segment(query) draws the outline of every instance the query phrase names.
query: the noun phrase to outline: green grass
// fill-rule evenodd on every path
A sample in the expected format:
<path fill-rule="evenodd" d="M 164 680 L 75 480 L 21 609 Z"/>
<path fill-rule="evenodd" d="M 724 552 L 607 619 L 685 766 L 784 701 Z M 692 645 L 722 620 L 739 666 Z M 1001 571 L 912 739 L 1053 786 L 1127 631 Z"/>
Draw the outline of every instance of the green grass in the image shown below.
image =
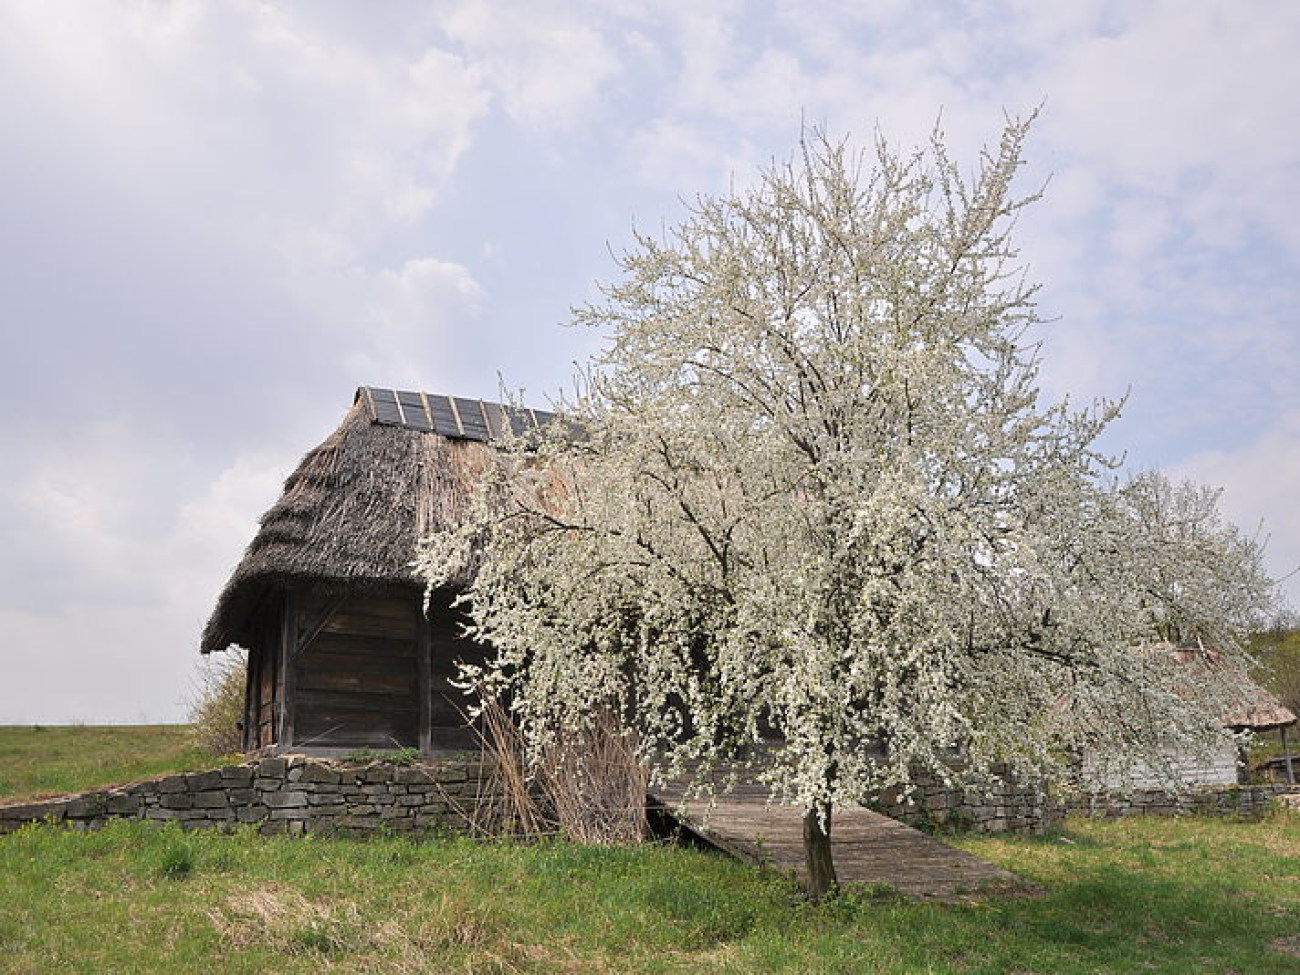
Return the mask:
<path fill-rule="evenodd" d="M 264 838 L 252 832 L 187 834 L 128 821 L 93 835 L 33 826 L 0 841 L 0 969 L 6 971 L 187 972 L 208 967 L 225 972 L 551 972 L 1138 973 L 1296 973 L 1299 969 L 1300 915 L 1300 816 L 1256 823 L 1194 819 L 1075 823 L 1053 838 L 965 839 L 961 845 L 1020 872 L 1046 890 L 1039 898 L 977 900 L 961 905 L 917 905 L 879 894 L 843 897 L 813 908 L 786 882 L 717 856 L 672 847 L 594 848 L 559 843 L 525 846 L 444 839 L 418 843 L 392 837 L 371 841 Z"/>
<path fill-rule="evenodd" d="M 959 845 L 1021 874 L 1044 890 L 1038 898 L 980 898 L 958 905 L 915 904 L 875 891 L 857 892 L 812 907 L 786 881 L 714 855 L 671 847 L 597 848 L 558 843 L 527 846 L 440 839 L 419 843 L 393 837 L 371 841 L 265 838 L 255 833 L 189 833 L 120 821 L 95 834 L 34 826 L 0 839 L 0 972 L 223 972 L 595 972 L 1020 973 L 1300 973 L 1300 816 L 1278 816 L 1261 822 L 1204 819 L 1071 821 L 1063 832 L 1046 838 L 963 838 Z M 211 763 L 186 745 L 183 728 L 0 728 L 0 780 L 9 795 L 72 791 Z"/>
<path fill-rule="evenodd" d="M 0 726 L 0 802 L 72 793 L 178 771 L 196 770 L 221 764 L 191 745 L 185 725 L 157 725 L 149 726 Z"/>

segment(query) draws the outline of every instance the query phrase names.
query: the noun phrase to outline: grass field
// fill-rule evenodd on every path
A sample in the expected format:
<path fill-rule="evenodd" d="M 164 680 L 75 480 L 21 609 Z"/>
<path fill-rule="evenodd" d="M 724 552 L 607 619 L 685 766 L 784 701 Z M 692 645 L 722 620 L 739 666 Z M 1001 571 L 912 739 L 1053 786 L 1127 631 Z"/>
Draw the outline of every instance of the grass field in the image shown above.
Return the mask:
<path fill-rule="evenodd" d="M 25 798 L 34 798 L 88 790 L 170 772 L 196 770 L 217 764 L 212 757 L 191 746 L 186 725 L 150 725 L 146 726 L 0 726 L 0 802 Z"/>
<path fill-rule="evenodd" d="M 788 882 L 716 856 L 674 847 L 591 848 L 559 843 L 526 846 L 441 839 L 418 843 L 393 837 L 369 841 L 265 838 L 253 832 L 188 834 L 127 821 L 90 835 L 37 826 L 0 839 L 0 971 L 17 974 L 50 972 L 351 972 L 595 972 L 1094 973 L 1300 973 L 1300 816 L 1278 816 L 1262 822 L 1184 820 L 1073 821 L 1059 834 L 1043 838 L 965 838 L 959 845 L 1024 875 L 1045 891 L 1035 898 L 977 900 L 959 905 L 923 905 L 867 890 L 811 907 Z"/>

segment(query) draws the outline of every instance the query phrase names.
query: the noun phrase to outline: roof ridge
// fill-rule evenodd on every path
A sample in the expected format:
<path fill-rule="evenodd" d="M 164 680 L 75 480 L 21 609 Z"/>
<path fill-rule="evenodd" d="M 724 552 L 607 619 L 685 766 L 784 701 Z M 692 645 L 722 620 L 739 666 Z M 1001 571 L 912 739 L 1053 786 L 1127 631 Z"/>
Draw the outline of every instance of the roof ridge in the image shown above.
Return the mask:
<path fill-rule="evenodd" d="M 355 392 L 354 403 L 363 402 L 372 423 L 438 434 L 443 437 L 488 442 L 501 439 L 507 422 L 514 436 L 541 428 L 553 419 L 554 412 L 481 399 L 384 387 L 362 386 Z"/>

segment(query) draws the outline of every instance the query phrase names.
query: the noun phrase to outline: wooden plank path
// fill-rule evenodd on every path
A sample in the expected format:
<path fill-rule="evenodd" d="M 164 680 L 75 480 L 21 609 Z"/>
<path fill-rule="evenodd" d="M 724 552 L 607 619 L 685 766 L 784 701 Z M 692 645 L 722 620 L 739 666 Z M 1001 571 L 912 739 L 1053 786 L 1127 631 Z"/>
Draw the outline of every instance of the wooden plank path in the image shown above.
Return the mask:
<path fill-rule="evenodd" d="M 1010 895 L 1031 893 L 1033 888 L 1008 871 L 864 807 L 836 809 L 832 826 L 832 852 L 840 884 L 884 884 L 911 898 L 934 901 L 959 901 L 992 894 Z M 802 842 L 802 809 L 768 802 L 765 792 L 743 787 L 712 799 L 683 801 L 682 792 L 672 788 L 657 788 L 650 796 L 651 804 L 672 816 L 684 829 L 709 844 L 739 858 L 790 874 L 806 885 L 807 875 Z"/>

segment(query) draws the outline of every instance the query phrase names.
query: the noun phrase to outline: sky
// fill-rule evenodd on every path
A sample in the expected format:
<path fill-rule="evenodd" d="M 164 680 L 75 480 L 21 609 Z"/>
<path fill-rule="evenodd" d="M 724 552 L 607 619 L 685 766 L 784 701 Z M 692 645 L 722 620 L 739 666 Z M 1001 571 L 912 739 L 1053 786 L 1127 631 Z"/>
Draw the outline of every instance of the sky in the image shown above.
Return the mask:
<path fill-rule="evenodd" d="M 503 386 L 541 406 L 564 389 L 599 337 L 567 326 L 571 310 L 613 279 L 632 232 L 674 225 L 694 195 L 722 193 L 791 153 L 806 122 L 867 147 L 877 132 L 900 147 L 919 145 L 938 123 L 959 161 L 972 168 L 981 144 L 996 142 L 1005 118 L 1041 108 L 1021 189 L 1047 191 L 1017 227 L 1022 259 L 1041 286 L 1044 394 L 1080 403 L 1128 394 L 1124 413 L 1104 441 L 1134 471 L 1151 468 L 1221 488 L 1224 516 L 1267 541 L 1269 571 L 1283 578 L 1300 566 L 1300 166 L 1300 5 L 1290 0 L 916 0 L 743 2 L 684 0 L 492 0 L 255 2 L 251 0 L 0 0 L 0 583 L 0 724 L 182 721 L 196 685 L 199 633 L 219 591 L 296 462 L 336 426 L 362 384 L 495 398 Z M 1281 591 L 1300 608 L 1300 576 L 1289 575 Z"/>

